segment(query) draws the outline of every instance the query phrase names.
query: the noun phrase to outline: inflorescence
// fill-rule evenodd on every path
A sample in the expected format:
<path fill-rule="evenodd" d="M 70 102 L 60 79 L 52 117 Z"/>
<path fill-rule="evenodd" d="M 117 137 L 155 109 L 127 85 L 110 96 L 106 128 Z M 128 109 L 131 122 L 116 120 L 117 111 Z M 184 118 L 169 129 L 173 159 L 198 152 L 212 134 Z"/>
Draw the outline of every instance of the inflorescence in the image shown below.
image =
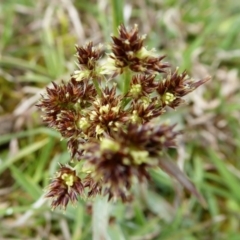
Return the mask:
<path fill-rule="evenodd" d="M 79 197 L 102 195 L 107 195 L 109 199 L 119 199 L 126 201 L 132 199 L 131 189 L 134 179 L 141 181 L 145 179 L 150 179 L 149 169 L 161 167 L 165 152 L 170 148 L 176 147 L 176 138 L 179 132 L 174 130 L 174 126 L 159 123 L 159 118 L 169 107 L 174 109 L 185 101 L 181 98 L 191 92 L 211 78 L 208 77 L 198 81 L 194 81 L 185 72 L 179 73 L 178 69 L 173 71 L 168 63 L 163 61 L 164 56 L 158 56 L 154 50 L 148 50 L 144 45 L 145 36 L 139 36 L 137 24 L 129 32 L 123 24 L 119 28 L 119 36 L 112 36 L 111 51 L 104 59 L 104 53 L 101 46 L 94 46 L 92 42 L 80 47 L 76 46 L 78 65 L 78 70 L 74 72 L 68 82 L 52 83 L 52 87 L 48 87 L 37 106 L 43 111 L 43 120 L 50 127 L 57 130 L 66 141 L 72 158 L 71 164 L 61 166 L 49 186 L 46 197 L 52 198 L 52 208 L 59 206 L 65 208 L 69 201 L 75 203 Z"/>

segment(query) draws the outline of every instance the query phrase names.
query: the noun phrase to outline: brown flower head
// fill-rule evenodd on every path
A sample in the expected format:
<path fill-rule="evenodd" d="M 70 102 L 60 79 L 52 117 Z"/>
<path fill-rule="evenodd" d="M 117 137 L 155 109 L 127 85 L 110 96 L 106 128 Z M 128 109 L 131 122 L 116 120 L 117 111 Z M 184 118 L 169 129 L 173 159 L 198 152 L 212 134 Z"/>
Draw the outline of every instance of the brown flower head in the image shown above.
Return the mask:
<path fill-rule="evenodd" d="M 77 126 L 77 124 L 80 114 L 74 110 L 61 110 L 60 113 L 57 114 L 57 117 L 55 123 L 55 128 L 60 132 L 63 137 L 67 138 L 71 138 L 79 135 L 81 131 Z"/>
<path fill-rule="evenodd" d="M 78 63 L 79 63 L 80 67 L 84 68 L 85 69 L 94 70 L 96 66 L 97 62 L 101 57 L 103 53 L 101 49 L 101 46 L 95 47 L 92 42 L 89 42 L 89 43 L 82 47 L 76 46 Z"/>
<path fill-rule="evenodd" d="M 106 87 L 103 91 L 101 96 L 96 98 L 93 102 L 92 105 L 93 108 L 88 112 L 86 117 L 88 124 L 89 128 L 87 129 L 86 130 L 86 134 L 90 137 L 96 137 L 100 136 L 104 133 L 112 134 L 110 132 L 115 131 L 119 124 L 125 121 L 126 116 L 126 112 L 122 110 L 122 96 L 117 96 L 116 93 L 116 86 L 112 86 L 114 87 Z"/>
<path fill-rule="evenodd" d="M 76 70 L 73 75 L 73 77 L 75 77 L 77 81 L 81 81 L 85 79 L 94 78 L 101 80 L 102 76 L 98 73 L 102 70 L 98 63 L 98 60 L 102 57 L 103 53 L 102 48 L 101 50 L 101 45 L 97 46 L 93 46 L 93 42 L 89 42 L 89 43 L 82 47 L 76 46 L 78 63 L 79 63 L 79 69 L 81 70 Z"/>
<path fill-rule="evenodd" d="M 146 36 L 139 36 L 138 30 L 138 26 L 136 25 L 128 32 L 124 25 L 119 26 L 119 37 L 112 36 L 113 43 L 112 44 L 112 54 L 108 55 L 115 61 L 115 67 L 122 69 L 128 66 L 132 71 L 137 72 L 141 72 L 147 74 L 153 74 L 161 72 L 165 72 L 165 68 L 170 66 L 166 63 L 163 63 L 162 60 L 164 56 L 159 57 L 155 57 L 155 54 L 153 50 L 149 51 L 142 45 Z"/>
<path fill-rule="evenodd" d="M 137 101 L 133 101 L 131 104 L 131 108 L 130 112 L 131 112 L 130 118 L 130 122 L 135 123 L 139 123 L 143 124 L 163 114 L 164 113 L 164 109 L 163 108 L 158 102 L 156 98 L 154 98 L 150 99 L 150 103 L 148 99 L 144 99 L 144 98 Z"/>
<path fill-rule="evenodd" d="M 137 178 L 140 182 L 144 179 L 149 178 L 148 169 L 150 167 L 158 166 L 158 162 L 156 156 L 158 156 L 160 152 L 169 147 L 175 147 L 175 138 L 178 133 L 173 131 L 173 126 L 166 126 L 164 125 L 156 127 L 151 124 L 140 125 L 132 124 L 128 124 L 127 127 L 123 127 L 116 132 L 113 133 L 111 139 L 109 136 L 103 137 L 101 141 L 91 141 L 83 146 L 84 151 L 83 158 L 92 166 L 94 170 L 91 175 L 93 179 L 98 182 L 101 181 L 101 185 L 103 186 L 103 194 L 108 195 L 109 199 L 114 198 L 120 198 L 124 201 L 131 199 L 131 195 L 129 191 L 133 182 L 133 178 Z"/>
<path fill-rule="evenodd" d="M 130 87 L 130 89 L 126 96 L 126 97 L 130 97 L 134 99 L 138 99 L 142 97 L 149 97 L 150 94 L 155 91 L 158 85 L 158 84 L 155 80 L 155 75 L 143 75 L 137 74 L 139 75 L 134 75 L 131 80 Z"/>
<path fill-rule="evenodd" d="M 112 47 L 112 55 L 109 56 L 114 59 L 116 67 L 123 68 L 129 65 L 132 61 L 136 60 L 135 54 L 142 48 L 143 44 L 144 36 L 140 37 L 138 33 L 138 26 L 136 25 L 129 31 L 128 32 L 124 25 L 121 25 L 118 30 L 119 30 L 119 37 L 113 36 L 112 37 L 113 42 Z"/>
<path fill-rule="evenodd" d="M 172 73 L 169 74 L 164 80 L 160 81 L 158 87 L 157 86 L 157 91 L 160 96 L 161 101 L 163 106 L 167 105 L 173 108 L 177 107 L 180 104 L 185 101 L 181 98 L 191 92 L 201 85 L 211 79 L 209 78 L 211 77 L 207 77 L 196 82 L 195 82 L 187 75 L 186 71 L 180 74 L 179 75 L 178 70 L 177 70 Z"/>
<path fill-rule="evenodd" d="M 42 98 L 37 106 L 44 112 L 43 117 L 43 121 L 47 123 L 50 127 L 54 128 L 60 132 L 63 137 L 69 138 L 78 135 L 81 131 L 77 125 L 78 121 L 81 116 L 81 110 L 87 107 L 96 95 L 96 91 L 92 84 L 86 83 L 83 81 L 78 83 L 74 78 L 70 78 L 72 79 L 67 83 L 58 84 L 53 82 L 53 88 L 46 88 L 46 94 Z"/>
<path fill-rule="evenodd" d="M 51 203 L 53 209 L 54 209 L 59 206 L 64 208 L 65 209 L 68 204 L 69 200 L 70 201 L 74 204 L 77 200 L 79 195 L 80 197 L 83 193 L 84 187 L 82 183 L 80 178 L 77 176 L 75 171 L 70 168 L 71 167 L 61 165 L 59 170 L 55 177 L 52 181 L 48 188 L 48 190 L 46 196 L 47 198 L 51 198 L 53 199 L 52 204 Z"/>

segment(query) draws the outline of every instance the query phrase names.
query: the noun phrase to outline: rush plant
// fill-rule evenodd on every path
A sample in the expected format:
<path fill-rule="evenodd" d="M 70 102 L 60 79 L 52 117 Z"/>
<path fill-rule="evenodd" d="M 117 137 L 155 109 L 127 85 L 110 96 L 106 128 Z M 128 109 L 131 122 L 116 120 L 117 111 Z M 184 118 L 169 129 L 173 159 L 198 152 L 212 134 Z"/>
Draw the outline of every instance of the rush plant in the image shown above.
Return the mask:
<path fill-rule="evenodd" d="M 118 30 L 120 36 L 112 36 L 112 41 L 109 53 L 104 53 L 102 46 L 94 46 L 92 42 L 82 46 L 76 46 L 78 65 L 78 70 L 75 71 L 67 82 L 57 83 L 52 82 L 52 87 L 48 87 L 37 106 L 43 111 L 43 121 L 50 127 L 57 130 L 67 142 L 69 151 L 71 155 L 71 161 L 66 165 L 61 165 L 58 171 L 49 186 L 45 197 L 52 198 L 52 208 L 61 207 L 66 208 L 69 202 L 75 203 L 79 197 L 93 197 L 97 195 L 106 195 L 108 199 L 128 201 L 133 198 L 131 189 L 135 178 L 139 182 L 150 179 L 149 169 L 160 168 L 180 182 L 185 187 L 198 198 L 204 206 L 204 200 L 194 186 L 172 160 L 167 156 L 169 148 L 177 148 L 176 139 L 180 132 L 175 130 L 175 126 L 161 123 L 161 116 L 170 108 L 175 109 L 184 102 L 183 97 L 210 79 L 210 76 L 195 82 L 185 71 L 181 73 L 164 61 L 165 56 L 159 56 L 154 49 L 148 50 L 144 43 L 145 35 L 141 36 L 136 25 L 128 31 L 125 26 L 121 25 Z"/>

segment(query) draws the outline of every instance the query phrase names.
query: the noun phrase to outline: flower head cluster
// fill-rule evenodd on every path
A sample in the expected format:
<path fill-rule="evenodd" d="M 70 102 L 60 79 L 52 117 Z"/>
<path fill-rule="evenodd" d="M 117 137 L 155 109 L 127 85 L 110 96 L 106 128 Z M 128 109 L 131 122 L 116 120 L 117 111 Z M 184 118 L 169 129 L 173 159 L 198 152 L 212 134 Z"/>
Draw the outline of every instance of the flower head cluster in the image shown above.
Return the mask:
<path fill-rule="evenodd" d="M 82 162 L 81 168 L 61 165 L 57 174 L 50 185 L 46 196 L 53 199 L 52 204 L 53 208 L 59 206 L 66 207 L 69 201 L 74 203 L 78 197 L 101 195 L 107 195 L 109 199 L 120 199 L 124 201 L 132 199 L 131 189 L 134 179 L 141 181 L 150 178 L 149 169 L 161 167 L 164 154 L 169 148 L 176 147 L 176 136 L 180 133 L 174 130 L 174 126 L 159 123 L 161 116 L 167 107 L 175 108 L 183 102 L 182 97 L 189 93 L 210 79 L 208 78 L 203 79 L 196 82 L 187 76 L 186 72 L 180 73 L 176 70 L 172 72 L 169 65 L 161 60 L 165 57 L 159 56 L 152 50 L 147 50 L 144 44 L 145 36 L 139 36 L 137 25 L 128 31 L 122 24 L 119 28 L 119 36 L 112 36 L 111 52 L 106 55 L 108 60 L 104 61 L 102 49 L 90 43 L 82 47 L 76 47 L 79 70 L 75 71 L 68 82 L 53 83 L 52 87 L 48 87 L 37 106 L 42 110 L 44 122 L 61 133 L 62 137 L 66 139 L 71 156 L 75 163 Z M 111 77 L 107 77 L 108 73 L 112 73 Z M 187 179 L 182 173 L 182 179 Z M 179 178 L 179 170 L 177 174 Z"/>
<path fill-rule="evenodd" d="M 112 36 L 113 43 L 112 44 L 112 53 L 109 55 L 114 61 L 115 66 L 123 71 L 125 67 L 129 67 L 133 72 L 139 72 L 147 74 L 152 74 L 165 71 L 163 70 L 169 66 L 167 63 L 162 62 L 164 56 L 159 56 L 161 57 L 155 56 L 154 50 L 149 51 L 145 48 L 143 44 L 146 37 L 145 35 L 139 36 L 138 30 L 138 26 L 136 25 L 128 32 L 124 25 L 119 26 L 119 37 Z"/>

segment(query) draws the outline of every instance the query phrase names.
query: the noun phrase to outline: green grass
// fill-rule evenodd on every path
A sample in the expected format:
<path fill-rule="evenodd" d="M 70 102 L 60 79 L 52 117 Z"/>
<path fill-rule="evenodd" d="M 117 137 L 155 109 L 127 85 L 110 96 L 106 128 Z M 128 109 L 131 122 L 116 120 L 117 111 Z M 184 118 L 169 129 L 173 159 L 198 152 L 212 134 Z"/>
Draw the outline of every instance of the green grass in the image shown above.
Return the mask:
<path fill-rule="evenodd" d="M 240 232 L 240 147 L 239 106 L 240 34 L 239 30 L 240 16 L 240 7 L 237 1 L 178 1 L 174 0 L 162 1 L 125 1 L 131 7 L 130 18 L 124 21 L 129 24 L 139 23 L 140 33 L 148 33 L 147 45 L 166 55 L 168 61 L 188 71 L 196 80 L 210 74 L 213 79 L 188 97 L 186 106 L 167 115 L 172 122 L 177 122 L 185 130 L 180 144 L 183 148 L 178 159 L 184 166 L 184 170 L 204 196 L 208 204 L 208 209 L 203 209 L 197 200 L 161 171 L 157 170 L 152 173 L 152 182 L 138 186 L 134 189 L 136 198 L 133 203 L 124 205 L 120 203 L 112 204 L 109 214 L 110 218 L 108 229 L 109 239 L 120 240 L 126 239 L 137 240 L 145 239 L 174 240 L 206 240 L 210 239 L 227 240 L 238 240 Z M 79 1 L 75 1 L 72 6 L 61 1 L 57 5 L 54 1 L 14 0 L 0 2 L 0 166 L 0 239 L 92 239 L 91 212 L 91 201 L 80 200 L 76 207 L 70 207 L 64 212 L 59 210 L 51 211 L 48 201 L 43 200 L 44 190 L 58 167 L 58 163 L 65 163 L 71 158 L 66 150 L 66 144 L 56 132 L 43 126 L 40 115 L 35 106 L 42 90 L 53 81 L 66 80 L 76 67 L 74 56 L 75 52 L 74 45 L 92 40 L 96 43 L 110 40 L 109 34 L 116 32 L 114 28 L 123 18 L 123 5 L 114 5 L 117 1 Z M 72 8 L 78 13 L 79 19 L 72 17 Z M 76 33 L 76 26 L 82 27 L 83 34 Z"/>

